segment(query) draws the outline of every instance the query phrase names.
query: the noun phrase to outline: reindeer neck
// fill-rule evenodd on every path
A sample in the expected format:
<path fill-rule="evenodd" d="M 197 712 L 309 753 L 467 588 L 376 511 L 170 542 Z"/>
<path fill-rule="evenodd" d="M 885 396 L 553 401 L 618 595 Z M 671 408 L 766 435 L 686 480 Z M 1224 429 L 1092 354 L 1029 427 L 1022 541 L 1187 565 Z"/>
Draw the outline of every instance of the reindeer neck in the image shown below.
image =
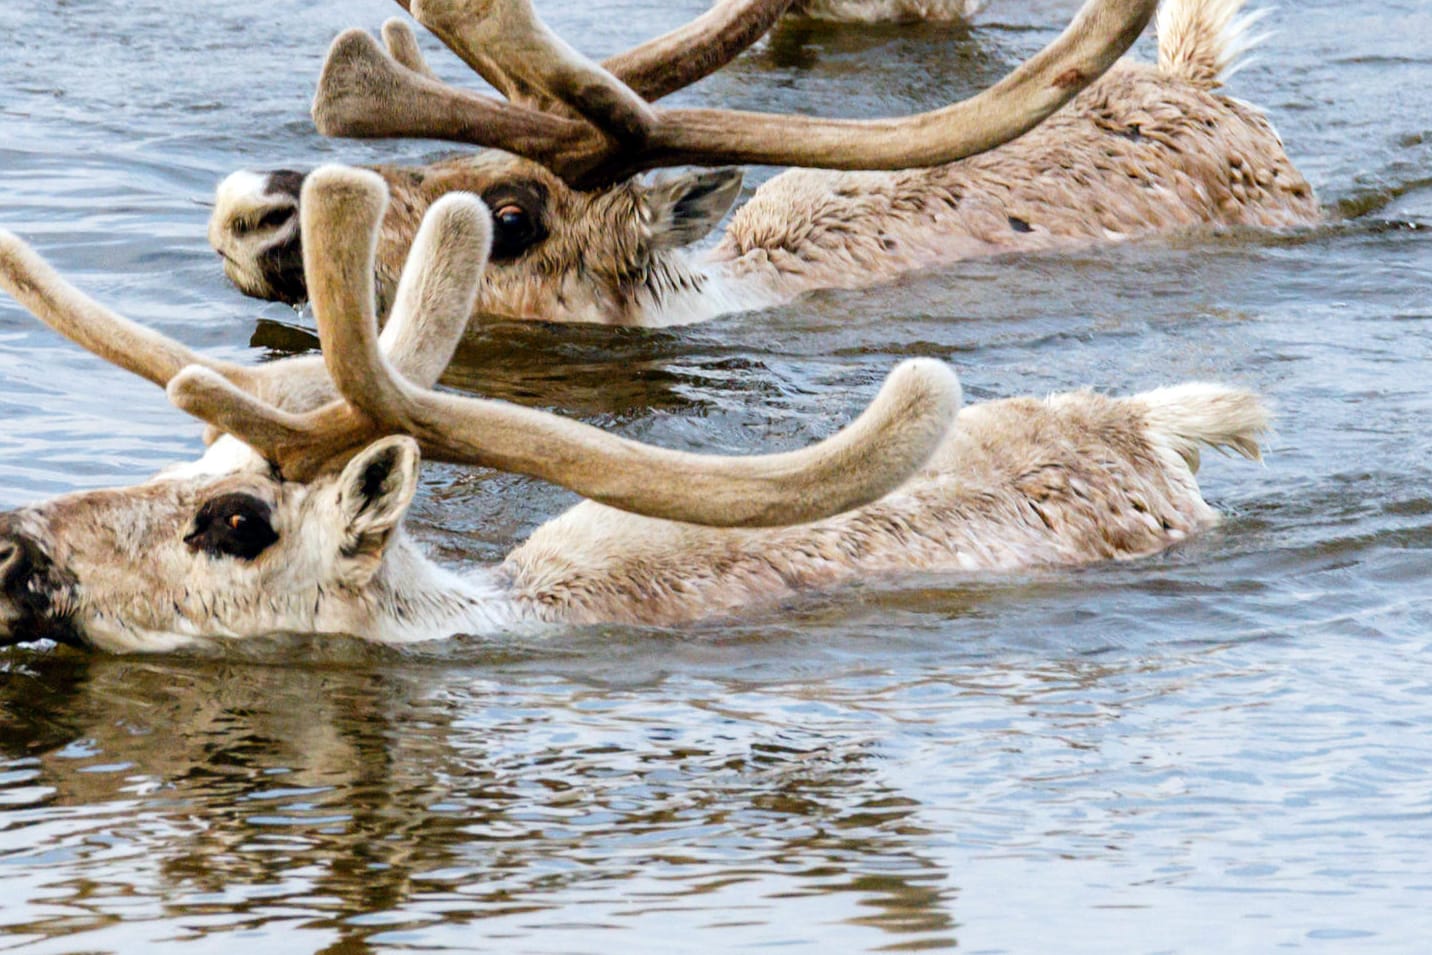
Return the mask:
<path fill-rule="evenodd" d="M 651 268 L 643 285 L 632 297 L 632 323 L 648 327 L 669 327 L 705 321 L 725 314 L 771 307 L 787 300 L 790 296 L 781 295 L 760 276 L 736 274 L 725 262 L 712 259 L 709 254 L 690 257 L 680 250 L 674 250 Z"/>
<path fill-rule="evenodd" d="M 390 543 L 382 565 L 356 602 L 350 597 L 334 600 L 332 618 L 320 620 L 319 630 L 345 632 L 384 643 L 410 643 L 465 633 L 493 633 L 520 622 L 527 615 L 519 603 L 512 598 L 494 567 L 479 567 L 468 573 L 458 573 L 433 563 L 405 536 Z"/>

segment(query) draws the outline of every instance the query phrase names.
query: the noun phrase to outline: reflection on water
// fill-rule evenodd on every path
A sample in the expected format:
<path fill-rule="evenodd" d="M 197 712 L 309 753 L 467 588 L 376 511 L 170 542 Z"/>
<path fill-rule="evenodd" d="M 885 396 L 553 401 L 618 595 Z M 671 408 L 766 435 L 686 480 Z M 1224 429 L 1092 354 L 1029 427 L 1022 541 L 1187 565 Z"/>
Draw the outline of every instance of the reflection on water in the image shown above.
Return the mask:
<path fill-rule="evenodd" d="M 138 870 L 153 882 L 180 934 L 263 924 L 303 911 L 305 928 L 351 942 L 448 920 L 599 926 L 608 920 L 639 923 L 720 919 L 743 885 L 775 879 L 795 898 L 850 894 L 860 900 L 850 924 L 919 935 L 950 932 L 947 875 L 920 851 L 919 803 L 891 789 L 870 764 L 882 742 L 856 721 L 839 739 L 802 729 L 800 712 L 829 704 L 793 696 L 789 725 L 774 725 L 757 740 L 723 731 L 754 702 L 689 683 L 694 695 L 636 713 L 622 712 L 621 695 L 538 682 L 515 691 L 477 673 L 352 671 L 77 659 L 67 655 L 10 672 L 5 692 L 16 744 L 2 802 L 7 807 L 6 860 L 45 886 L 5 916 L 9 932 L 44 935 L 99 932 L 87 945 L 106 946 L 110 918 L 94 900 L 126 895 Z M 623 884 L 619 900 L 603 897 L 612 882 Z M 53 809 L 87 807 L 82 820 Z"/>
<path fill-rule="evenodd" d="M 0 651 L 0 948 L 53 953 L 258 945 L 277 951 L 471 950 L 660 953 L 777 947 L 795 951 L 1420 951 L 1431 934 L 1432 469 L 1429 465 L 1432 170 L 1432 19 L 1418 0 L 1320 0 L 1281 10 L 1261 61 L 1234 79 L 1234 93 L 1266 107 L 1332 214 L 1328 226 L 1291 235 L 1196 232 L 1130 245 L 966 263 L 889 288 L 815 295 L 777 311 L 662 332 L 494 324 L 462 351 L 449 385 L 568 413 L 643 440 L 712 450 L 785 449 L 834 430 L 902 356 L 935 355 L 955 363 L 973 399 L 1092 385 L 1125 391 L 1191 377 L 1225 380 L 1266 391 L 1280 414 L 1266 469 L 1206 462 L 1205 490 L 1227 518 L 1221 528 L 1151 561 L 993 579 L 912 578 L 806 598 L 769 613 L 673 631 L 598 626 L 515 638 L 493 633 L 399 652 L 345 641 L 283 638 L 183 658 L 95 659 L 38 647 Z M 310 317 L 228 289 L 202 237 L 209 191 L 233 167 L 431 157 L 434 144 L 322 142 L 303 114 L 323 47 L 342 25 L 380 23 L 391 3 L 73 3 L 0 5 L 0 28 L 16 42 L 0 63 L 0 216 L 99 298 L 196 346 L 252 361 L 311 347 Z M 0 506 L 135 479 L 197 451 L 199 428 L 169 409 L 157 389 L 81 355 L 0 302 Z M 1073 2 L 1000 0 L 976 30 L 849 30 L 793 25 L 678 100 L 866 115 L 931 105 L 985 82 L 1047 38 Z M 448 562 L 492 561 L 572 497 L 524 478 L 432 467 L 415 510 L 415 531 Z M 538 4 L 565 34 L 601 54 L 683 21 L 706 4 L 611 0 L 585 5 Z M 464 78 L 452 58 L 434 58 L 446 78 Z"/>

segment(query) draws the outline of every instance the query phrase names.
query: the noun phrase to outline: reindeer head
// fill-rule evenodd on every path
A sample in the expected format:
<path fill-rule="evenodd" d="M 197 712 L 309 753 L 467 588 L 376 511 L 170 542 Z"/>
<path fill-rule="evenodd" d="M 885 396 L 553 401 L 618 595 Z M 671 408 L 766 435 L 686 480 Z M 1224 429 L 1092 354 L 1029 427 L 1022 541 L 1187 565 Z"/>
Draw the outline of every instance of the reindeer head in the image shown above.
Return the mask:
<path fill-rule="evenodd" d="M 448 190 L 472 191 L 487 201 L 495 217 L 493 263 L 476 303 L 478 313 L 507 317 L 626 323 L 659 323 L 704 315 L 682 315 L 681 292 L 697 291 L 705 278 L 688 264 L 680 251 L 715 227 L 739 191 L 740 175 L 726 169 L 685 175 L 649 186 L 633 177 L 644 170 L 681 165 L 763 164 L 842 169 L 897 169 L 946 163 L 1005 143 L 1038 124 L 1106 70 L 1131 45 L 1152 14 L 1157 0 L 1090 0 L 1065 33 L 991 89 L 940 110 L 906 118 L 851 121 L 702 109 L 659 109 L 650 104 L 718 69 L 763 35 L 794 0 L 728 0 L 676 31 L 595 65 L 550 32 L 524 0 L 397 0 L 507 99 L 507 103 L 442 85 L 428 68 L 408 27 L 394 19 L 383 26 L 386 51 L 365 32 L 350 29 L 335 40 L 322 72 L 312 114 L 324 135 L 433 138 L 490 147 L 474 157 L 418 168 L 380 168 L 396 195 L 383 230 L 378 260 L 380 293 L 390 290 L 426 206 Z M 302 174 L 238 172 L 220 184 L 209 236 L 231 279 L 247 294 L 294 303 L 307 297 L 296 223 Z"/>
<path fill-rule="evenodd" d="M 416 487 L 419 454 L 411 438 L 385 438 L 362 450 L 339 471 L 304 482 L 285 480 L 231 438 L 222 438 L 208 464 L 224 459 L 220 474 L 193 467 L 131 487 L 71 494 L 0 516 L 0 643 L 43 638 L 115 651 L 167 649 L 198 638 L 284 632 L 365 632 L 375 581 Z M 231 472 L 235 449 L 249 459 Z"/>
<path fill-rule="evenodd" d="M 474 308 L 477 314 L 498 318 L 638 324 L 688 290 L 698 290 L 702 279 L 685 261 L 681 250 L 710 233 L 733 203 L 743 181 L 739 171 L 726 169 L 685 173 L 648 183 L 635 178 L 594 190 L 577 190 L 536 162 L 493 149 L 476 155 L 411 169 L 378 168 L 393 195 L 380 234 L 375 270 L 380 306 L 392 301 L 398 278 L 397 264 L 405 260 L 419 221 L 432 202 L 451 191 L 471 192 L 482 198 L 493 214 L 493 247 Z M 275 172 L 236 172 L 219 184 L 208 239 L 223 260 L 226 274 L 243 293 L 296 305 L 308 300 L 298 223 L 304 174 L 283 169 Z"/>
<path fill-rule="evenodd" d="M 430 459 L 475 463 L 548 479 L 612 506 L 659 518 L 719 526 L 764 526 L 813 520 L 873 501 L 905 480 L 939 444 L 958 407 L 958 384 L 939 362 L 907 362 L 895 371 L 870 408 L 844 431 L 803 451 L 748 458 L 712 457 L 655 449 L 549 413 L 432 390 L 465 329 L 486 263 L 492 228 L 485 206 L 473 196 L 453 192 L 434 203 L 418 232 L 381 338 L 374 311 L 374 254 L 387 203 L 383 181 L 371 173 L 329 166 L 310 174 L 302 189 L 301 240 L 324 355 L 248 367 L 212 360 L 109 311 L 70 286 L 15 236 L 0 231 L 0 286 L 62 335 L 165 387 L 172 402 L 223 432 L 203 458 L 131 488 L 74 494 L 0 516 L 0 643 L 47 637 L 119 650 L 162 649 L 203 637 L 236 637 L 283 631 L 341 632 L 388 641 L 446 636 L 456 613 L 492 595 L 458 586 L 405 542 L 400 525 L 416 485 L 420 452 Z"/>

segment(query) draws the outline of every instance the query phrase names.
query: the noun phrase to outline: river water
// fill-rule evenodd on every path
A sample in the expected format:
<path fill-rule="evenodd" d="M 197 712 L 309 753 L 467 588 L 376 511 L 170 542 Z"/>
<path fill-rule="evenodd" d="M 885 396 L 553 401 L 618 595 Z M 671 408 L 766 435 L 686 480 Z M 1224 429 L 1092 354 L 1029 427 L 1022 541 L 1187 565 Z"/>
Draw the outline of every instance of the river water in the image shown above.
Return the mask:
<path fill-rule="evenodd" d="M 0 951 L 470 951 L 515 953 L 850 952 L 957 948 L 967 952 L 1423 952 L 1432 938 L 1432 298 L 1432 7 L 1423 0 L 1309 0 L 1280 7 L 1258 61 L 1235 77 L 1232 92 L 1267 109 L 1328 210 L 1327 225 L 1291 235 L 1200 232 L 1063 254 L 968 262 L 869 292 L 816 294 L 783 309 L 660 332 L 495 326 L 461 357 L 453 382 L 673 446 L 734 451 L 795 447 L 847 421 L 899 357 L 932 354 L 955 364 L 971 400 L 1091 385 L 1120 392 L 1188 379 L 1217 379 L 1263 390 L 1279 412 L 1265 467 L 1209 455 L 1200 478 L 1224 525 L 1155 559 L 1086 569 L 970 579 L 907 578 L 804 600 L 738 621 L 671 630 L 600 627 L 447 641 L 402 653 L 331 639 L 277 639 L 212 655 L 104 659 L 34 646 L 0 651 Z M 0 218 L 99 299 L 190 344 L 249 361 L 306 345 L 311 317 L 235 294 L 203 240 L 208 195 L 236 167 L 431 158 L 433 143 L 330 143 L 314 135 L 305 110 L 325 43 L 345 25 L 376 27 L 392 8 L 381 2 L 3 0 L 0 24 Z M 199 450 L 199 426 L 168 407 L 158 389 L 84 355 L 0 300 L 0 507 L 136 479 Z M 930 106 L 984 84 L 1049 38 L 1076 6 L 1067 0 L 994 0 L 975 30 L 787 28 L 681 100 L 864 116 Z M 448 561 L 492 561 L 572 497 L 528 479 L 434 467 L 414 511 L 415 532 Z M 699 13 L 703 0 L 547 3 L 538 8 L 587 52 L 608 53 Z"/>

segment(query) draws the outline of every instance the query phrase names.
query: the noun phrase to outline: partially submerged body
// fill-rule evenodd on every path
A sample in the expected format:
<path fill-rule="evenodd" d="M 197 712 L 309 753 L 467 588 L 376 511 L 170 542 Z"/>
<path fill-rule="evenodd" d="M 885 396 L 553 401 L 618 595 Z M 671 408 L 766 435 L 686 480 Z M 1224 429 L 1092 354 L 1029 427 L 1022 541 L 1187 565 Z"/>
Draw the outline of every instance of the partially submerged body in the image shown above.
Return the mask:
<path fill-rule="evenodd" d="M 964 408 L 929 464 L 898 489 L 871 504 L 817 522 L 770 528 L 715 527 L 653 518 L 586 501 L 544 524 L 496 566 L 457 574 L 433 564 L 400 525 L 417 483 L 417 450 L 405 439 L 386 439 L 365 451 L 340 474 L 308 483 L 278 480 L 264 461 L 227 436 L 211 452 L 209 463 L 227 458 L 220 473 L 197 477 L 192 467 L 134 487 L 65 496 L 0 517 L 0 643 L 47 638 L 114 652 L 167 650 L 204 640 L 292 632 L 344 634 L 393 644 L 465 634 L 497 634 L 526 623 L 674 625 L 757 610 L 800 594 L 917 571 L 941 573 L 1004 572 L 1146 557 L 1211 526 L 1217 519 L 1195 480 L 1198 445 L 1217 445 L 1253 456 L 1267 414 L 1254 395 L 1201 383 L 1117 399 L 1086 391 L 991 402 Z M 355 532 L 352 518 L 364 512 L 381 516 Z M 363 498 L 365 482 L 379 492 Z"/>
<path fill-rule="evenodd" d="M 875 503 L 819 522 L 783 528 L 732 529 L 663 522 L 586 502 L 544 525 L 505 559 L 495 578 L 525 615 L 565 622 L 617 621 L 664 625 L 737 612 L 798 594 L 907 572 L 1002 572 L 1149 556 L 1215 523 L 1217 514 L 1202 499 L 1195 476 L 1199 445 L 1217 445 L 1256 457 L 1256 436 L 1267 424 L 1266 410 L 1248 392 L 1198 383 L 1118 399 L 1086 391 L 994 401 L 965 407 L 930 463 L 903 486 Z"/>
<path fill-rule="evenodd" d="M 703 259 L 704 271 L 769 289 L 772 301 L 785 301 L 815 287 L 862 287 L 889 281 L 905 272 L 974 257 L 1128 239 L 1191 226 L 1283 228 L 1312 224 L 1322 216 L 1312 189 L 1289 160 L 1275 131 L 1259 110 L 1143 64 L 1124 62 L 1116 66 L 1065 109 L 1010 145 L 946 166 L 897 172 L 840 172 L 800 169 L 787 171 L 764 185 L 733 217 L 719 245 Z"/>

